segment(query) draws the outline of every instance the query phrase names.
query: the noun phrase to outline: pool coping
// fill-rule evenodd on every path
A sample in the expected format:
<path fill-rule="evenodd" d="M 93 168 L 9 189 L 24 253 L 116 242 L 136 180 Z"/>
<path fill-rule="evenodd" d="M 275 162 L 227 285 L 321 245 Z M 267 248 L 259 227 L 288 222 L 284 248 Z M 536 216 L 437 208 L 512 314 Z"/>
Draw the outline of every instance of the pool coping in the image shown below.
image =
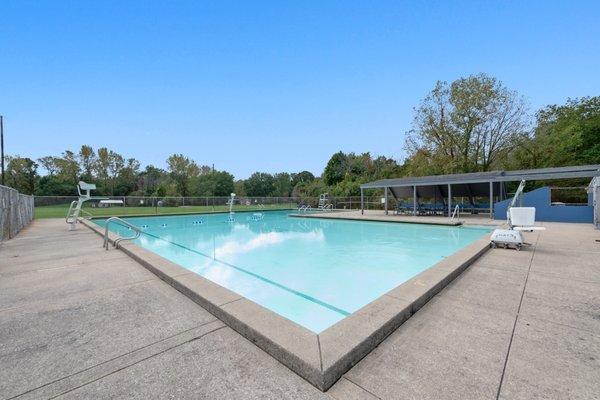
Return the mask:
<path fill-rule="evenodd" d="M 357 221 L 371 222 L 398 223 L 425 225 L 447 226 L 454 227 L 464 225 L 462 221 L 450 222 L 430 221 L 398 220 L 391 219 L 387 220 L 375 217 L 365 217 L 355 218 L 347 216 L 341 217 L 332 215 L 332 213 L 344 211 L 342 210 L 334 210 L 334 211 L 321 214 L 317 213 L 309 214 L 305 214 L 295 213 L 289 214 L 290 217 L 299 218 L 325 219 L 334 220 Z"/>
<path fill-rule="evenodd" d="M 119 248 L 130 257 L 262 349 L 297 374 L 322 391 L 326 391 L 347 371 L 365 356 L 454 279 L 462 273 L 468 266 L 489 249 L 488 236 L 475 241 L 386 293 L 322 332 L 317 334 L 244 297 L 131 242 L 121 242 Z M 81 220 L 82 224 L 103 237 L 103 228 L 88 220 Z M 109 231 L 109 240 L 112 244 L 119 236 Z"/>
<path fill-rule="evenodd" d="M 229 214 L 229 211 L 223 210 L 217 211 L 197 211 L 181 212 L 158 214 L 122 214 L 100 215 L 93 215 L 88 219 L 87 218 L 84 220 L 106 219 L 111 217 L 126 218 L 160 217 L 177 216 L 202 215 Z M 284 211 L 297 210 L 294 208 L 278 208 L 274 209 L 267 209 L 245 210 L 234 210 L 234 213 L 254 213 L 269 212 Z"/>

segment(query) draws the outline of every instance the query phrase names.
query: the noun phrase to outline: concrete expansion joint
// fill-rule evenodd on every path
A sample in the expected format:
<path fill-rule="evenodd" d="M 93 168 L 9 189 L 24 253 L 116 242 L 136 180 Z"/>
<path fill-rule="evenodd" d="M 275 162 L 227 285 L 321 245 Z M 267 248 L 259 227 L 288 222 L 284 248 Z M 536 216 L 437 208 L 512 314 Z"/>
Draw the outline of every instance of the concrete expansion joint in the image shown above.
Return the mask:
<path fill-rule="evenodd" d="M 506 355 L 498 388 L 496 396 L 496 400 L 499 400 L 505 376 L 507 366 L 517 325 L 523 301 L 527 287 L 527 285 L 530 274 L 533 261 L 540 235 L 538 235 L 535 242 L 531 256 L 529 260 L 529 264 L 525 278 L 525 280 L 521 294 L 521 296 L 517 310 L 510 338 Z"/>
<path fill-rule="evenodd" d="M 359 384 L 355 382 L 351 379 L 345 376 L 341 379 L 345 379 L 362 390 L 367 393 L 371 396 L 373 396 L 373 398 L 381 400 L 382 398 L 376 395 Z"/>
<path fill-rule="evenodd" d="M 321 345 L 320 341 L 320 337 L 317 333 L 316 337 L 317 339 L 318 350 L 319 354 L 320 368 L 321 373 L 323 373 L 323 363 Z"/>
<path fill-rule="evenodd" d="M 223 325 L 203 334 L 199 335 L 184 342 L 182 342 L 182 343 L 172 347 L 171 349 L 182 345 L 188 343 L 193 342 L 202 338 L 217 331 L 227 327 L 227 325 L 223 324 Z"/>
<path fill-rule="evenodd" d="M 151 276 L 151 278 L 123 285 L 106 288 L 87 290 L 85 293 L 86 296 L 90 296 L 96 294 L 104 292 L 108 292 L 125 288 L 132 287 L 145 284 L 151 282 L 157 281 L 157 278 Z M 20 306 L 7 308 L 5 309 L 0 309 L 0 313 L 2 313 L 18 309 L 25 309 L 35 307 L 40 304 L 44 304 L 46 300 L 37 300 Z M 62 301 L 69 301 L 72 297 L 76 298 L 81 295 L 81 292 L 76 292 L 63 296 Z"/>
<path fill-rule="evenodd" d="M 232 300 L 218 305 L 221 307 L 235 302 L 239 301 L 243 299 L 244 298 L 240 297 L 239 298 Z"/>
<path fill-rule="evenodd" d="M 205 333 L 193 339 L 182 342 L 175 345 L 162 350 L 149 356 L 128 364 L 120 368 L 115 369 L 108 373 L 102 375 L 96 378 L 62 392 L 49 398 L 49 400 L 57 398 L 78 389 L 114 374 L 129 368 L 140 363 L 148 360 L 155 357 L 163 354 L 171 350 L 199 339 L 212 333 L 225 327 L 226 326 L 220 326 Z"/>
<path fill-rule="evenodd" d="M 533 321 L 537 321 L 552 325 L 557 326 L 568 328 L 579 332 L 583 332 L 599 338 L 600 338 L 600 335 L 598 331 L 596 331 L 563 323 L 548 319 L 530 316 L 526 316 L 527 320 Z M 527 323 L 525 324 L 529 326 L 531 324 Z"/>
<path fill-rule="evenodd" d="M 69 379 L 85 373 L 102 366 L 144 350 L 161 343 L 185 334 L 189 332 L 218 321 L 219 320 L 216 319 L 206 322 L 156 341 L 137 348 L 91 366 L 36 387 L 14 396 L 6 399 L 7 400 L 16 399 L 52 385 Z M 159 352 L 154 353 L 149 356 L 132 363 L 130 363 L 120 368 L 115 369 L 108 373 L 101 376 L 96 379 L 88 381 L 76 387 L 73 387 L 49 398 L 55 398 L 112 374 L 130 367 L 140 362 L 144 361 L 185 344 L 195 341 L 227 326 L 223 324 L 216 328 L 195 337 L 191 339 L 185 340 Z"/>

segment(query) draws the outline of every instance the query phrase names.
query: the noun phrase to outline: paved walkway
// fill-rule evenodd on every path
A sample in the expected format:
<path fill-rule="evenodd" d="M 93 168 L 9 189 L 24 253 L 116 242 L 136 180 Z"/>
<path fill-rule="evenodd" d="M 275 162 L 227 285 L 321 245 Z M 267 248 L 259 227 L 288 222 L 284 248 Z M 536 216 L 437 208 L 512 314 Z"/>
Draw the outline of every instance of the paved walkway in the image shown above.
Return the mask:
<path fill-rule="evenodd" d="M 99 237 L 83 227 L 68 233 L 63 220 L 37 220 L 16 238 L 0 245 L 0 398 L 92 398 L 331 399 L 595 399 L 600 391 L 600 242 L 600 233 L 590 225 L 546 224 L 549 230 L 527 237 L 535 246 L 523 251 L 491 250 L 355 366 L 325 395 L 119 251 L 103 251 Z"/>

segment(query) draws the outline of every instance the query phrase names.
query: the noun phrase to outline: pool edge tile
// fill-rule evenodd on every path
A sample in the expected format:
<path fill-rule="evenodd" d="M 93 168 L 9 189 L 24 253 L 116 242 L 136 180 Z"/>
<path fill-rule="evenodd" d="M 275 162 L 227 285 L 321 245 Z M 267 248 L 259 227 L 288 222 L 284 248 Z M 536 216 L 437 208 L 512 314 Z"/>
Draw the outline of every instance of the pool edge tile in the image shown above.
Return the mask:
<path fill-rule="evenodd" d="M 325 389 L 322 377 L 321 362 L 317 334 L 291 321 L 264 307 L 245 298 L 222 306 L 224 312 L 223 321 L 243 336 L 247 338 L 280 362 L 321 390 Z"/>
<path fill-rule="evenodd" d="M 378 298 L 319 334 L 323 366 L 323 379 L 327 388 L 333 385 L 338 379 L 361 359 L 369 353 L 388 336 L 408 319 L 412 314 L 412 306 L 410 302 L 385 295 Z"/>
<path fill-rule="evenodd" d="M 489 249 L 489 239 L 487 236 L 477 240 L 418 274 L 412 278 L 386 293 L 385 295 L 407 301 L 412 304 L 412 313 L 416 312 L 434 296 L 458 276 Z"/>

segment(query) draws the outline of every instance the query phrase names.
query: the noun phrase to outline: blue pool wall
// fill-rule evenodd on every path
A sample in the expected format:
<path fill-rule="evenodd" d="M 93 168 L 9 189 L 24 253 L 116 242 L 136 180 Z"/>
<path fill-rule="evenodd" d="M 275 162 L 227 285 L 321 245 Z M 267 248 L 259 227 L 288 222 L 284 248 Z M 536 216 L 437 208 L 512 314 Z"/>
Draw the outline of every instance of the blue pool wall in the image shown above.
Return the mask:
<path fill-rule="evenodd" d="M 536 207 L 536 221 L 581 223 L 593 223 L 593 209 L 591 195 L 588 196 L 588 205 L 551 205 L 551 191 L 549 187 L 542 187 L 523 194 L 523 207 Z M 506 218 L 506 210 L 512 199 L 507 199 L 494 204 L 494 219 L 501 220 Z"/>

